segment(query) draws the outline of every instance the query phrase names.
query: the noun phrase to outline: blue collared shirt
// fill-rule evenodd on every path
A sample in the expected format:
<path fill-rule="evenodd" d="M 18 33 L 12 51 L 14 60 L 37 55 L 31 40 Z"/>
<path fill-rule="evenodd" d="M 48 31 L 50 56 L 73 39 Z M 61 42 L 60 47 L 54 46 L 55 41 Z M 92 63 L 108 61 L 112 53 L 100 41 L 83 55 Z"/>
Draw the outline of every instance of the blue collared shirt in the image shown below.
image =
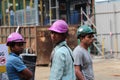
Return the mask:
<path fill-rule="evenodd" d="M 75 80 L 75 75 L 73 62 L 72 57 L 72 53 L 71 49 L 67 46 L 66 41 L 64 41 L 60 43 L 53 49 L 52 57 L 52 61 L 51 66 L 52 64 L 51 68 L 50 75 L 50 80 Z"/>
<path fill-rule="evenodd" d="M 9 80 L 22 80 L 19 75 L 19 71 L 20 72 L 26 68 L 27 68 L 26 65 L 25 65 L 20 57 L 14 53 L 10 53 L 8 57 L 6 65 L 7 71 L 8 76 Z"/>

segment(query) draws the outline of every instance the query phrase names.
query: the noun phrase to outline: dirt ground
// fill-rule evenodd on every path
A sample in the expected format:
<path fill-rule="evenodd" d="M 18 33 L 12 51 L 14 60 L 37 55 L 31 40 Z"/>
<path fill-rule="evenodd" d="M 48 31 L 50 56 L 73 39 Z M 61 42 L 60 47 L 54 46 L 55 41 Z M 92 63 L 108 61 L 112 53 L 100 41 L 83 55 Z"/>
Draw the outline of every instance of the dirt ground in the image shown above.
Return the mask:
<path fill-rule="evenodd" d="M 95 73 L 95 80 L 120 80 L 120 59 L 93 59 L 94 75 Z M 35 80 L 48 80 L 49 78 L 50 67 L 45 67 L 37 66 L 36 69 L 35 76 Z"/>

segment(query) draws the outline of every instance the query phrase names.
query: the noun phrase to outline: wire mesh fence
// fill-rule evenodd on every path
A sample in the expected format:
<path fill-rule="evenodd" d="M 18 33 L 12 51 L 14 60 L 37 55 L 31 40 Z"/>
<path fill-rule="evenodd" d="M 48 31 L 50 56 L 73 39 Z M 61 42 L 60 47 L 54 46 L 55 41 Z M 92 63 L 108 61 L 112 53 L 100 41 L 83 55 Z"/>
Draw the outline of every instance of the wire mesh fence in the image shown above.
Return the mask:
<path fill-rule="evenodd" d="M 35 25 L 36 23 L 36 9 L 32 8 L 33 9 L 20 10 L 16 11 L 15 14 L 15 21 L 16 25 L 21 25 L 19 26 L 28 25 Z"/>

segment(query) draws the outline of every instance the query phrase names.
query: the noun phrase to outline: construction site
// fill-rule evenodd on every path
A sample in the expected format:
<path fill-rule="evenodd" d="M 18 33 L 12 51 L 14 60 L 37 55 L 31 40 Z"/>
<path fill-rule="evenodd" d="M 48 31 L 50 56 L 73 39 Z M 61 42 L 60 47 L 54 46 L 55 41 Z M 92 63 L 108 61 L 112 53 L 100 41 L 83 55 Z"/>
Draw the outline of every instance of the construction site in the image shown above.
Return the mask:
<path fill-rule="evenodd" d="M 95 37 L 95 41 L 93 43 L 90 48 L 90 52 L 93 60 L 93 65 L 95 77 L 95 80 L 120 80 L 120 45 L 119 47 L 120 42 L 119 41 L 120 37 L 120 32 L 119 28 L 120 22 L 119 24 L 120 18 L 120 1 L 118 0 L 112 0 L 100 2 L 96 3 L 95 0 L 0 0 L 0 44 L 6 44 L 6 41 L 9 34 L 13 32 L 19 32 L 24 37 L 26 42 L 25 51 L 29 49 L 31 50 L 30 54 L 31 53 L 36 55 L 35 71 L 33 72 L 35 73 L 34 80 L 47 80 L 49 79 L 50 71 L 50 65 L 49 67 L 50 61 L 50 57 L 53 46 L 52 42 L 50 38 L 50 33 L 48 29 L 54 21 L 60 19 L 64 20 L 68 23 L 69 27 L 69 36 L 67 40 L 68 45 L 69 45 L 72 50 L 78 45 L 78 41 L 77 39 L 76 32 L 78 28 L 78 26 L 85 24 L 91 26 L 92 28 L 96 33 L 94 36 Z M 2 79 L 0 75 L 0 78 L 0 80 L 8 80 L 6 79 Z M 3 72 L 4 74 L 5 72 L 0 71 L 1 76 Z M 0 70 L 3 68 L 0 64 Z"/>

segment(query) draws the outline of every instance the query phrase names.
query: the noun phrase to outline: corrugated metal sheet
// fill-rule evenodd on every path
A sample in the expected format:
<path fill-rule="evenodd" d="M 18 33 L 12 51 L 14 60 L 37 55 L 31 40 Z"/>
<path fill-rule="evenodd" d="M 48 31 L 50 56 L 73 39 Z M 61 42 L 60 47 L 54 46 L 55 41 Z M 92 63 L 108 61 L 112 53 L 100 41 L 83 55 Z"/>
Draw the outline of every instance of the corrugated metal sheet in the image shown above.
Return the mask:
<path fill-rule="evenodd" d="M 120 42 L 117 40 L 119 40 L 120 32 L 120 5 L 119 7 L 120 3 L 120 2 L 111 2 L 109 3 L 105 3 L 97 4 L 95 7 L 95 12 L 96 24 L 97 34 L 99 34 L 99 40 L 105 38 L 105 49 L 106 47 L 107 51 L 110 51 L 112 48 L 113 52 L 117 52 L 120 51 L 120 46 L 118 45 Z M 110 35 L 112 32 L 112 36 Z M 103 36 L 100 36 L 101 35 Z"/>

